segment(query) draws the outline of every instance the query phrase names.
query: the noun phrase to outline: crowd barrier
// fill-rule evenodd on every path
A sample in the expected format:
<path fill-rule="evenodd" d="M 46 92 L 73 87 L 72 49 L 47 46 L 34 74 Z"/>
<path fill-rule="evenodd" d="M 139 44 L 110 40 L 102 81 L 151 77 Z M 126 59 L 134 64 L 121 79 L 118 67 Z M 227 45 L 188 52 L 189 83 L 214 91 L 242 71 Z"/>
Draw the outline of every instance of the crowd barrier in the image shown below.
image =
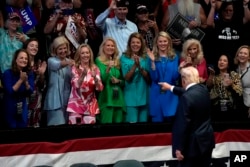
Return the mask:
<path fill-rule="evenodd" d="M 140 161 L 147 167 L 175 167 L 177 163 L 176 159 L 172 158 L 171 147 L 171 134 L 166 127 L 156 123 L 154 126 L 146 125 L 139 125 L 135 128 L 131 128 L 130 125 L 117 126 L 115 127 L 111 126 L 103 130 L 101 127 L 95 126 L 91 126 L 91 129 L 85 127 L 71 128 L 73 127 L 49 128 L 46 130 L 47 134 L 43 134 L 41 129 L 27 129 L 2 131 L 2 134 L 9 134 L 10 142 L 0 140 L 0 164 L 4 167 L 31 167 L 45 165 L 56 167 L 68 167 L 71 165 L 79 163 L 92 163 L 100 167 L 111 167 L 116 161 L 123 160 L 134 159 Z M 245 129 L 231 129 L 215 132 L 216 146 L 212 153 L 213 161 L 211 166 L 216 167 L 221 167 L 228 166 L 229 162 L 230 151 L 250 151 L 250 129 Z M 19 133 L 22 134 L 19 142 L 10 139 Z M 88 133 L 92 129 L 92 134 L 90 133 L 83 138 L 83 133 Z M 114 129 L 118 130 L 116 135 L 115 131 L 108 133 L 109 130 L 114 130 Z M 77 132 L 78 133 L 78 137 L 71 135 Z M 141 133 L 135 131 L 141 128 Z M 61 131 L 61 133 L 56 133 L 56 130 Z M 34 141 L 28 140 L 29 136 Z M 100 134 L 101 131 L 108 134 Z M 71 132 L 74 129 L 79 129 L 76 131 Z M 121 135 L 123 130 L 125 135 Z M 158 131 L 167 131 L 165 132 L 156 132 Z M 53 137 L 55 141 L 51 141 Z M 45 138 L 49 139 L 46 142 Z M 38 139 L 40 135 L 41 140 Z M 25 137 L 22 135 L 28 135 Z M 39 133 L 34 133 L 36 131 Z"/>

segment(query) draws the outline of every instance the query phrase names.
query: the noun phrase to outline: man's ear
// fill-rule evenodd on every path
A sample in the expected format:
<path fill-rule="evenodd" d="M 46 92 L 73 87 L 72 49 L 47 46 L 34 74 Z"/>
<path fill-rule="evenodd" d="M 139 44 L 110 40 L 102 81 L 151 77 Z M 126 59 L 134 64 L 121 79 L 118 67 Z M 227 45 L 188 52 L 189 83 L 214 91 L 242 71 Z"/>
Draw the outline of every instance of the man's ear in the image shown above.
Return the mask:
<path fill-rule="evenodd" d="M 182 83 L 182 87 L 185 87 L 185 80 L 183 79 L 181 79 Z"/>

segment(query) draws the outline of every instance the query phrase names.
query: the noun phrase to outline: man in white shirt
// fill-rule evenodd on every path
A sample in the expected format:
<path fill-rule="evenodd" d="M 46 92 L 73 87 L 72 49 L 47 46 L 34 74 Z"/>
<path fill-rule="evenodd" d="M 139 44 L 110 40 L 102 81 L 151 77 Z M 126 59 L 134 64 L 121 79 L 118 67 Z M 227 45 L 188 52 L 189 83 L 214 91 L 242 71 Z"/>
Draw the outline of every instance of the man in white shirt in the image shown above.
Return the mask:
<path fill-rule="evenodd" d="M 129 2 L 126 0 L 112 0 L 109 7 L 102 13 L 96 18 L 95 22 L 96 26 L 100 28 L 101 29 L 103 33 L 103 37 L 109 37 L 113 38 L 116 42 L 118 47 L 120 57 L 125 50 L 126 50 L 127 46 L 128 39 L 131 34 L 138 31 L 136 24 L 126 19 L 127 14 L 128 12 L 128 8 Z M 109 15 L 113 10 L 115 15 L 113 18 L 109 18 Z"/>

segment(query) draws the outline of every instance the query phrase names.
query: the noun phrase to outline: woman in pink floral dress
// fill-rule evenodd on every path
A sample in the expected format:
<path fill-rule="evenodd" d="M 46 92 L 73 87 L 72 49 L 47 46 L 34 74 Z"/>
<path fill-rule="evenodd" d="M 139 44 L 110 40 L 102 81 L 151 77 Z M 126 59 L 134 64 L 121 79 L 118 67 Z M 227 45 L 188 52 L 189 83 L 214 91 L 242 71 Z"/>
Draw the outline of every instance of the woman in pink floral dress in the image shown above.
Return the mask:
<path fill-rule="evenodd" d="M 70 96 L 67 109 L 67 112 L 69 112 L 69 124 L 92 124 L 96 123 L 96 115 L 100 113 L 95 91 L 103 91 L 103 85 L 100 76 L 100 72 L 98 67 L 94 63 L 93 57 L 93 53 L 89 45 L 85 44 L 81 44 L 77 50 L 75 56 L 75 64 L 72 68 L 72 72 L 73 76 L 71 82 L 72 87 Z"/>

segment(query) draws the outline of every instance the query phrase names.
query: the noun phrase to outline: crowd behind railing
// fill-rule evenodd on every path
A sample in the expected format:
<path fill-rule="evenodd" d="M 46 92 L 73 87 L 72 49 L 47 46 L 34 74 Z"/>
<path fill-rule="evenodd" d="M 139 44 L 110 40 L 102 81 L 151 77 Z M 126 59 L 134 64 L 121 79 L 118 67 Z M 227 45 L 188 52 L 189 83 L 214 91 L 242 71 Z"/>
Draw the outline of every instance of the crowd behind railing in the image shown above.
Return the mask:
<path fill-rule="evenodd" d="M 1 128 L 16 128 L 50 126 L 69 124 L 92 124 L 151 122 L 172 122 L 178 105 L 179 97 L 168 90 L 162 89 L 161 83 L 165 82 L 170 85 L 181 86 L 179 70 L 184 67 L 193 66 L 198 70 L 201 83 L 205 84 L 210 92 L 212 110 L 211 113 L 212 121 L 249 121 L 250 109 L 250 73 L 249 69 L 250 53 L 250 21 L 249 0 L 226 1 L 204 0 L 197 1 L 189 0 L 160 0 L 156 1 L 146 0 L 109 0 L 105 1 L 91 0 L 8 0 L 1 1 L 0 18 L 0 58 L 1 80 Z M 177 14 L 181 14 L 188 23 L 179 38 L 167 31 L 175 20 Z M 193 31 L 198 29 L 206 34 L 202 39 L 195 38 L 191 35 Z"/>

